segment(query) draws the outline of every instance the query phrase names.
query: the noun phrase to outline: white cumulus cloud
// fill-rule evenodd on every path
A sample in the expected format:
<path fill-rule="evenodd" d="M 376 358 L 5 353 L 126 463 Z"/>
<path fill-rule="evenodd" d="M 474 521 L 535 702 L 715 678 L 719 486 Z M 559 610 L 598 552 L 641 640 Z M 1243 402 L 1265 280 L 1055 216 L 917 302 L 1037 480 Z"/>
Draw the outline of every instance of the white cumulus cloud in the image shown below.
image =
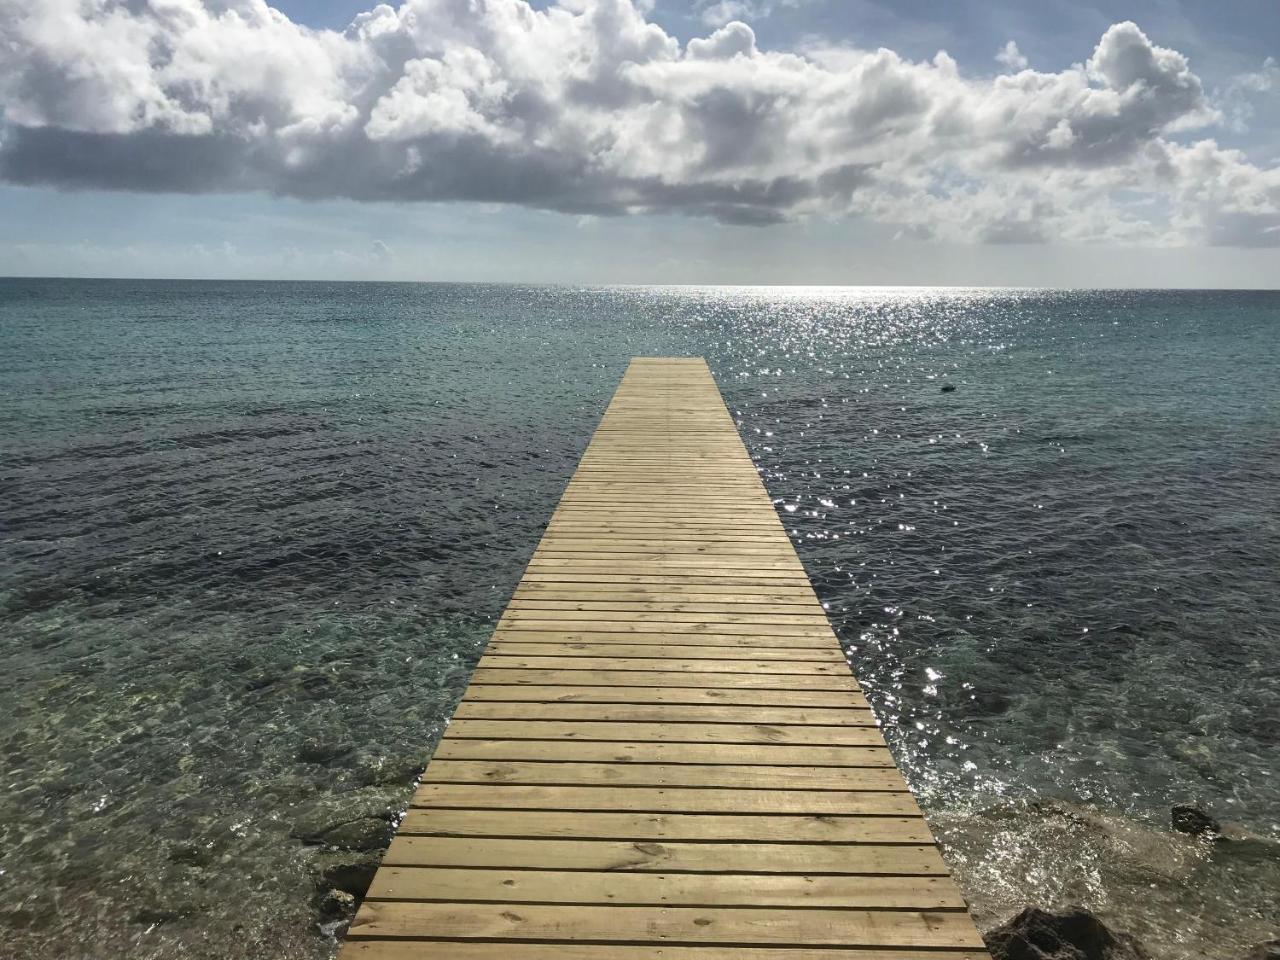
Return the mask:
<path fill-rule="evenodd" d="M 1116 23 L 1071 68 L 1037 71 L 1011 40 L 997 55 L 1001 75 L 967 75 L 943 52 L 920 62 L 886 49 L 767 50 L 737 16 L 773 5 L 726 2 L 703 6 L 711 32 L 682 44 L 650 20 L 644 0 L 562 0 L 538 10 L 524 0 L 415 0 L 365 11 L 343 32 L 308 29 L 258 0 L 0 0 L 0 178 L 16 183 L 149 191 L 263 191 L 301 197 L 512 203 L 584 215 L 672 211 L 755 225 L 813 216 L 868 218 L 910 235 L 983 242 L 1280 244 L 1280 172 L 1220 146 L 1208 135 L 1224 120 L 1184 55 L 1154 43 L 1135 23 Z"/>

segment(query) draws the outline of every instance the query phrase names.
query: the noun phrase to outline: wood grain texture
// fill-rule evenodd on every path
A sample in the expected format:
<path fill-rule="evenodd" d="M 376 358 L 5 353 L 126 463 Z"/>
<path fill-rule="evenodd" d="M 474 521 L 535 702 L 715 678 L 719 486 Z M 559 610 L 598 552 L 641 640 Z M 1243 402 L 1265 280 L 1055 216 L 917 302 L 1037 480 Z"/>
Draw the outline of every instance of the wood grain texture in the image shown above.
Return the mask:
<path fill-rule="evenodd" d="M 341 960 L 922 960 L 980 960 L 987 956 L 960 894 L 900 773 L 704 362 L 685 358 L 636 358 L 629 367 L 512 598 L 348 932 Z"/>

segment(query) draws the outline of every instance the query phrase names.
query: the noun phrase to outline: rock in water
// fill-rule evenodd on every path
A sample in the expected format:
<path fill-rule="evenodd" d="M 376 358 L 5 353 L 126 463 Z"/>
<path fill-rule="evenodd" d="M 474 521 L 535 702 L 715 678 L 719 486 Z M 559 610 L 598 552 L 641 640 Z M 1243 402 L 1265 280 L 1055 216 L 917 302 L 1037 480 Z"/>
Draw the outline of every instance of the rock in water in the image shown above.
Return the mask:
<path fill-rule="evenodd" d="M 1113 932 L 1089 911 L 1081 907 L 1071 907 L 1062 913 L 1053 913 L 1033 907 L 1029 907 L 1004 924 L 988 932 L 985 938 L 994 960 L 1150 960 L 1150 956 L 1136 939 L 1126 934 Z"/>
<path fill-rule="evenodd" d="M 321 897 L 318 908 L 322 917 L 330 918 L 349 917 L 354 914 L 357 906 L 356 898 L 347 892 L 335 889 L 331 889 Z"/>
<path fill-rule="evenodd" d="M 1275 939 L 1258 944 L 1246 955 L 1245 960 L 1280 960 L 1280 939 Z"/>
<path fill-rule="evenodd" d="M 954 392 L 956 390 L 956 386 L 952 384 L 946 384 L 940 387 L 940 391 L 944 393 Z"/>
<path fill-rule="evenodd" d="M 333 827 L 319 837 L 324 844 L 343 850 L 364 851 L 378 850 L 387 845 L 392 833 L 392 825 L 386 820 L 375 817 L 366 817 L 353 820 Z"/>
<path fill-rule="evenodd" d="M 311 739 L 303 742 L 298 749 L 297 757 L 300 762 L 318 764 L 327 764 L 353 750 L 355 745 L 345 742 L 328 741 Z"/>
<path fill-rule="evenodd" d="M 1222 830 L 1221 824 L 1211 816 L 1194 805 L 1186 804 L 1180 804 L 1172 807 L 1171 812 L 1171 820 L 1173 829 L 1179 832 L 1196 836 L 1208 834 L 1220 834 Z"/>
<path fill-rule="evenodd" d="M 358 900 L 363 899 L 371 883 L 379 865 L 380 857 L 369 854 L 340 854 L 319 866 L 317 879 L 318 891 L 321 895 L 332 888 L 352 895 Z"/>

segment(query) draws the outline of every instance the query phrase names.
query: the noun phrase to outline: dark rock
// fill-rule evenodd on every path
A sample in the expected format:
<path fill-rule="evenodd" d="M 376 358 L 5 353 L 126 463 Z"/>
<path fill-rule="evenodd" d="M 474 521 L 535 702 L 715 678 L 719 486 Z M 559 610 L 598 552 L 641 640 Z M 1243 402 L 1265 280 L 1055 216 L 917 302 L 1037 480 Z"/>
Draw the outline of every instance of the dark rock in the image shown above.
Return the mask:
<path fill-rule="evenodd" d="M 1245 957 L 1245 960 L 1280 960 L 1280 939 L 1274 939 L 1255 945 Z"/>
<path fill-rule="evenodd" d="M 294 809 L 292 835 L 306 843 L 339 846 L 348 849 L 374 849 L 386 841 L 374 841 L 373 837 L 389 836 L 391 821 L 395 819 L 397 807 L 389 800 L 387 791 L 371 788 L 347 793 L 325 795 L 308 804 Z"/>
<path fill-rule="evenodd" d="M 940 391 L 944 393 L 948 393 L 953 392 L 957 389 L 955 385 L 951 384 L 945 384 L 941 386 Z"/>
<path fill-rule="evenodd" d="M 6 926 L 16 930 L 20 930 L 35 926 L 36 917 L 33 911 L 20 908 L 7 909 L 0 913 L 0 918 Z"/>
<path fill-rule="evenodd" d="M 1180 804 L 1172 807 L 1171 812 L 1171 820 L 1173 829 L 1179 832 L 1195 836 L 1209 835 L 1219 835 L 1222 831 L 1222 826 L 1217 820 L 1196 806 L 1188 804 Z"/>
<path fill-rule="evenodd" d="M 168 858 L 171 862 L 185 864 L 191 866 L 206 866 L 213 861 L 213 851 L 209 845 L 202 845 L 195 843 L 177 843 L 170 847 L 168 853 Z"/>
<path fill-rule="evenodd" d="M 370 886 L 379 865 L 380 858 L 376 855 L 364 854 L 348 854 L 324 864 L 319 871 L 317 879 L 317 886 L 320 891 L 338 890 L 351 895 L 358 899 L 362 899 Z"/>
<path fill-rule="evenodd" d="M 387 820 L 373 817 L 363 817 L 336 826 L 322 833 L 319 839 L 326 845 L 345 850 L 367 851 L 380 849 L 388 844 L 392 831 L 391 825 Z"/>
<path fill-rule="evenodd" d="M 329 919 L 350 917 L 355 912 L 357 905 L 357 900 L 352 894 L 336 889 L 329 889 L 320 899 L 318 903 L 318 910 L 322 916 Z"/>
<path fill-rule="evenodd" d="M 245 689 L 250 692 L 263 689 L 276 683 L 280 678 L 280 674 L 275 672 L 263 671 L 258 671 L 249 675 L 245 683 Z"/>
<path fill-rule="evenodd" d="M 355 747 L 349 742 L 314 740 L 307 740 L 300 745 L 297 755 L 299 761 L 318 764 L 326 764 L 352 751 Z"/>
<path fill-rule="evenodd" d="M 424 768 L 424 762 L 416 757 L 392 756 L 371 752 L 360 752 L 354 759 L 352 775 L 356 781 L 364 785 L 394 786 L 405 786 L 415 781 L 421 774 Z"/>
<path fill-rule="evenodd" d="M 298 679 L 298 684 L 301 689 L 312 698 L 317 698 L 329 695 L 335 683 L 334 678 L 325 674 L 312 671 L 306 671 Z"/>
<path fill-rule="evenodd" d="M 1113 932 L 1089 911 L 1081 907 L 1069 907 L 1064 913 L 1053 913 L 1030 906 L 1013 918 L 984 935 L 993 960 L 1150 960 L 1150 956 L 1136 939 L 1126 934 Z"/>
<path fill-rule="evenodd" d="M 1006 712 L 1011 705 L 1011 699 L 1003 693 L 990 690 L 980 689 L 973 692 L 971 698 L 972 707 L 978 712 L 985 714 L 993 715 Z"/>

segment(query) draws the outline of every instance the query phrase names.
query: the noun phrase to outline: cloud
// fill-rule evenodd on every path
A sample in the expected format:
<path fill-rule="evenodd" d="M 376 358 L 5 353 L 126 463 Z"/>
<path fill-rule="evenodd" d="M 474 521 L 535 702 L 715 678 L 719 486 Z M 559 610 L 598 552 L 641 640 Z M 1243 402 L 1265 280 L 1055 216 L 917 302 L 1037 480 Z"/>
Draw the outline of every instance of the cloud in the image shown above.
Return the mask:
<path fill-rule="evenodd" d="M 264 191 L 283 196 L 381 201 L 472 201 L 515 204 L 589 217 L 668 211 L 755 226 L 808 217 L 864 217 L 909 235 L 977 242 L 1075 242 L 1280 244 L 1280 175 L 1204 136 L 1223 119 L 1184 55 L 1155 44 L 1132 22 L 1112 25 L 1080 63 L 1058 72 L 1037 72 L 1011 41 L 997 58 L 1011 73 L 967 77 L 946 53 L 917 62 L 885 49 L 763 50 L 750 27 L 731 16 L 764 4 L 717 3 L 713 31 L 683 45 L 649 20 L 644 0 L 561 0 L 539 10 L 523 0 L 418 0 L 372 7 L 342 32 L 306 29 L 259 0 L 0 0 L 0 179 L 59 187 L 184 192 Z"/>
<path fill-rule="evenodd" d="M 807 0 L 698 0 L 697 6 L 701 8 L 700 17 L 703 23 L 709 27 L 718 28 L 736 20 L 747 21 L 769 18 L 778 8 L 793 9 L 803 4 Z"/>
<path fill-rule="evenodd" d="M 1252 100 L 1280 89 L 1280 66 L 1273 57 L 1267 57 L 1259 70 L 1242 73 L 1231 78 L 1224 88 L 1216 93 L 1216 103 L 1226 118 L 1226 126 L 1235 133 L 1247 132 L 1254 119 L 1255 109 Z"/>
<path fill-rule="evenodd" d="M 1020 51 L 1015 41 L 1009 40 L 1001 50 L 995 56 L 996 61 L 1011 72 L 1018 72 L 1028 67 L 1029 61 Z"/>
<path fill-rule="evenodd" d="M 716 27 L 721 27 L 735 20 L 756 18 L 760 13 L 754 4 L 745 0 L 719 0 L 706 6 L 702 9 L 701 16 L 702 21 L 709 26 Z"/>

